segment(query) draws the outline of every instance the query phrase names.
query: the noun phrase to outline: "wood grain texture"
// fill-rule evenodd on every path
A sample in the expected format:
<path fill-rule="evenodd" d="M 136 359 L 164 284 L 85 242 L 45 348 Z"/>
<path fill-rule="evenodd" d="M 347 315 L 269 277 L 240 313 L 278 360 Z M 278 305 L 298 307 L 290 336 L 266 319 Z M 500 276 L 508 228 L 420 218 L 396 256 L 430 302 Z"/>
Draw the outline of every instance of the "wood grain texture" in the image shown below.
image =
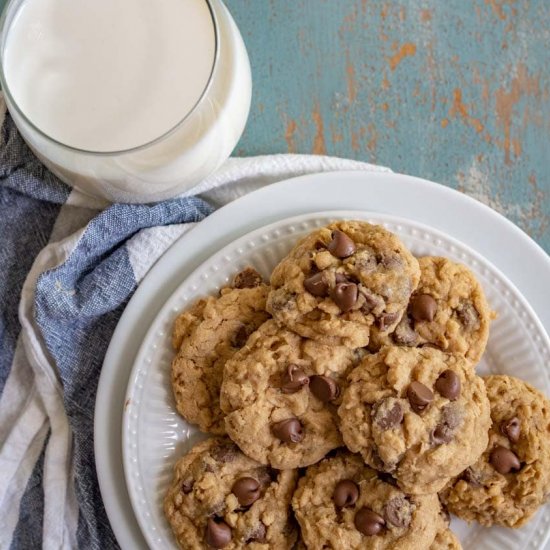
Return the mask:
<path fill-rule="evenodd" d="M 241 30 L 251 57 L 254 83 L 253 102 L 248 125 L 236 151 L 240 156 L 281 152 L 316 153 L 350 157 L 389 166 L 394 170 L 434 180 L 462 191 L 486 203 L 519 225 L 550 252 L 550 30 L 550 4 L 549 0 L 303 0 L 225 0 Z"/>

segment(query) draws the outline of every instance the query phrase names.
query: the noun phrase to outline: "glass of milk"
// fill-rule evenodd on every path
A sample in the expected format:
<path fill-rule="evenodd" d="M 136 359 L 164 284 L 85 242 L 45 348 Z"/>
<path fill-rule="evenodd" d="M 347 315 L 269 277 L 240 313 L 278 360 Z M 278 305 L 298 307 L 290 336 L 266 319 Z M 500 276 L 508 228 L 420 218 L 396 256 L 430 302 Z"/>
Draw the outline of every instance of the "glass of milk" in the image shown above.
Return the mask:
<path fill-rule="evenodd" d="M 249 60 L 239 31 L 221 0 L 21 0 L 9 0 L 0 21 L 0 80 L 9 111 L 26 142 L 49 169 L 67 183 L 85 193 L 118 202 L 149 202 L 162 200 L 185 192 L 219 167 L 228 157 L 242 134 L 250 108 L 251 80 Z"/>

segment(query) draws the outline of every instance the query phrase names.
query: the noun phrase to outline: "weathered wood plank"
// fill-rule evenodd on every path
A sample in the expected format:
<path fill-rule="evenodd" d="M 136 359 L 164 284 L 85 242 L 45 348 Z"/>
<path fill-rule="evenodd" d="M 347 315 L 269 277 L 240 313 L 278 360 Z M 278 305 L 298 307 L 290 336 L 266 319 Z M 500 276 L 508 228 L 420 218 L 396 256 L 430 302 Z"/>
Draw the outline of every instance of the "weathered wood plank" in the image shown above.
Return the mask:
<path fill-rule="evenodd" d="M 275 152 L 325 153 L 381 163 L 399 171 L 438 181 L 474 196 L 514 220 L 550 252 L 550 81 L 548 68 L 550 59 L 550 2 L 544 0 L 280 0 L 226 0 L 243 34 L 251 57 L 254 79 L 254 97 L 250 120 L 236 153 L 248 155 Z"/>

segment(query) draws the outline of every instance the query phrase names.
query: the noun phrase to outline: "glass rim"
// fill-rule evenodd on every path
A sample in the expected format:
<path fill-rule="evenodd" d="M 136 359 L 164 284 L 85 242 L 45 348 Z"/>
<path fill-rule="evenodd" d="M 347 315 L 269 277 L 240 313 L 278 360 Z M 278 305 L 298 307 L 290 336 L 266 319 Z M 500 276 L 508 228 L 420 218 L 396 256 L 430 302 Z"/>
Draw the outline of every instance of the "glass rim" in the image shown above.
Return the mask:
<path fill-rule="evenodd" d="M 4 42 L 9 31 L 7 27 L 7 16 L 10 9 L 17 0 L 8 0 L 0 17 L 0 84 L 3 92 L 20 117 L 38 134 L 46 140 L 67 150 L 91 156 L 118 156 L 141 151 L 161 142 L 180 128 L 196 111 L 204 101 L 207 94 L 212 85 L 214 74 L 218 65 L 220 49 L 220 37 L 218 19 L 210 0 L 203 0 L 207 5 L 212 21 L 214 32 L 214 56 L 210 73 L 203 91 L 191 109 L 173 126 L 159 136 L 145 143 L 130 148 L 108 151 L 88 150 L 69 145 L 52 137 L 33 123 L 20 107 L 10 91 L 4 71 Z M 21 4 L 26 0 L 20 0 Z"/>

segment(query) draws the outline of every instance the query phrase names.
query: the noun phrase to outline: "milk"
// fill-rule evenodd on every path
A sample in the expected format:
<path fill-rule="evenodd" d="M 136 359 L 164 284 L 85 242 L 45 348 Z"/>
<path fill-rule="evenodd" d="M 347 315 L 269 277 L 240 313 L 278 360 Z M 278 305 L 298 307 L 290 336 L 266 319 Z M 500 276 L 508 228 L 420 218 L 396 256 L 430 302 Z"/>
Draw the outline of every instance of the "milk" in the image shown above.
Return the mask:
<path fill-rule="evenodd" d="M 19 10 L 7 35 L 4 59 L 4 71 L 13 97 L 25 115 L 41 130 L 54 139 L 76 148 L 92 151 L 118 151 L 143 145 L 161 136 L 181 121 L 197 102 L 206 86 L 214 64 L 215 34 L 210 10 L 204 0 L 32 0 L 26 0 Z"/>
<path fill-rule="evenodd" d="M 251 91 L 250 66 L 241 36 L 221 0 L 41 0 L 10 0 L 2 32 L 2 82 L 9 110 L 27 143 L 51 170 L 71 185 L 87 193 L 118 201 L 141 202 L 160 200 L 184 191 L 216 169 L 230 153 L 241 135 L 249 111 Z"/>

